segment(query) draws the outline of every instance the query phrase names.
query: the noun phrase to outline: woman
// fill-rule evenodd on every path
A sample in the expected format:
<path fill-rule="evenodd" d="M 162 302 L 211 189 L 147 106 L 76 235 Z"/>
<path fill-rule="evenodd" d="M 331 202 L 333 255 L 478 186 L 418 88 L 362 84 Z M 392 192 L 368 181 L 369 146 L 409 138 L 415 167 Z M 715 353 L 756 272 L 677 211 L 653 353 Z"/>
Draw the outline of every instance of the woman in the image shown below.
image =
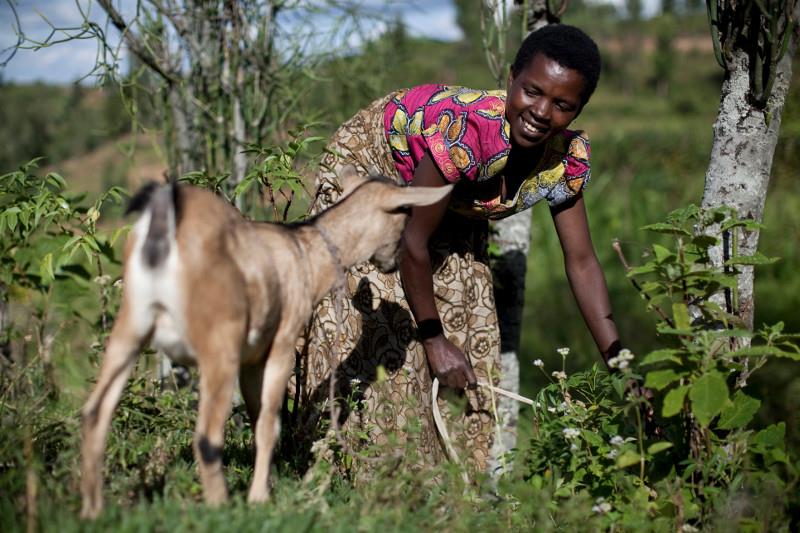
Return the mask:
<path fill-rule="evenodd" d="M 507 91 L 482 91 L 437 85 L 426 85 L 392 93 L 362 110 L 335 133 L 318 180 L 318 211 L 332 204 L 338 196 L 337 169 L 350 162 L 364 172 L 379 173 L 413 186 L 432 186 L 457 183 L 453 193 L 437 205 L 413 209 L 403 239 L 403 254 L 399 275 L 382 275 L 369 265 L 360 265 L 347 274 L 347 297 L 339 324 L 331 299 L 324 300 L 317 309 L 304 342 L 295 398 L 305 416 L 326 397 L 330 365 L 337 365 L 338 396 L 352 399 L 339 417 L 352 441 L 393 444 L 416 450 L 422 462 L 437 463 L 444 454 L 431 418 L 430 387 L 434 375 L 447 387 L 466 390 L 466 406 L 446 420 L 451 432 L 474 467 L 484 470 L 489 458 L 495 426 L 488 390 L 473 388 L 478 381 L 496 380 L 499 367 L 499 334 L 486 253 L 487 221 L 516 213 L 543 199 L 548 202 L 564 254 L 566 271 L 576 302 L 604 359 L 613 356 L 620 347 L 604 277 L 591 243 L 582 192 L 589 178 L 589 144 L 584 134 L 566 129 L 587 103 L 596 86 L 601 66 L 597 46 L 581 29 L 557 24 L 531 34 L 523 43 L 510 70 Z"/>

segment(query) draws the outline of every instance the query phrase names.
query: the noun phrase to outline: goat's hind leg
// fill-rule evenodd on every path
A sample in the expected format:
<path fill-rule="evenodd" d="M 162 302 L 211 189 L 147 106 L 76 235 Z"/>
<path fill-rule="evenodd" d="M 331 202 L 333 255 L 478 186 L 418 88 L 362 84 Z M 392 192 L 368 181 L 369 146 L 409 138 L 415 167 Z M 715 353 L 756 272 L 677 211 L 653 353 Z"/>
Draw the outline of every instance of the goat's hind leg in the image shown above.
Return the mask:
<path fill-rule="evenodd" d="M 82 505 L 81 516 L 85 518 L 96 518 L 103 509 L 103 458 L 107 436 L 113 412 L 116 407 L 137 356 L 149 332 L 149 328 L 137 328 L 132 322 L 132 315 L 124 305 L 115 323 L 104 354 L 97 382 L 82 410 L 82 456 L 81 479 Z"/>
<path fill-rule="evenodd" d="M 273 450 L 280 432 L 280 410 L 289 378 L 294 366 L 295 328 L 282 328 L 277 332 L 265 365 L 261 390 L 261 406 L 255 429 L 256 451 L 256 459 L 252 484 L 247 498 L 250 503 L 260 503 L 269 499 L 269 472 Z"/>
<path fill-rule="evenodd" d="M 239 365 L 239 357 L 243 327 L 239 325 L 230 328 L 218 324 L 202 343 L 206 347 L 197 354 L 200 374 L 200 391 L 199 408 L 194 446 L 206 503 L 210 505 L 217 505 L 227 500 L 227 491 L 222 466 L 222 455 L 225 425 L 231 410 L 232 399 Z"/>

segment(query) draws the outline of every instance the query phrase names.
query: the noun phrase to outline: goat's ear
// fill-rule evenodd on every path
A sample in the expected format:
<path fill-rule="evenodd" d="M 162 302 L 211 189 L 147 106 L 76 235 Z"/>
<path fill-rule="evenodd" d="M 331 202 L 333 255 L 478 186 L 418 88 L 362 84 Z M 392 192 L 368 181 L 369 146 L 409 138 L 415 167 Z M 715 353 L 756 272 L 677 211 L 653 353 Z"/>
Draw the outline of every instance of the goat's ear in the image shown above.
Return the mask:
<path fill-rule="evenodd" d="M 422 206 L 431 205 L 438 202 L 448 196 L 452 192 L 454 185 L 450 185 L 433 187 L 413 186 L 399 187 L 395 188 L 389 196 L 388 202 L 391 204 L 388 207 L 389 210 L 407 206 Z"/>
<path fill-rule="evenodd" d="M 343 195 L 347 195 L 360 185 L 369 179 L 366 175 L 361 175 L 353 164 L 346 164 L 339 173 L 339 181 L 342 187 Z"/>

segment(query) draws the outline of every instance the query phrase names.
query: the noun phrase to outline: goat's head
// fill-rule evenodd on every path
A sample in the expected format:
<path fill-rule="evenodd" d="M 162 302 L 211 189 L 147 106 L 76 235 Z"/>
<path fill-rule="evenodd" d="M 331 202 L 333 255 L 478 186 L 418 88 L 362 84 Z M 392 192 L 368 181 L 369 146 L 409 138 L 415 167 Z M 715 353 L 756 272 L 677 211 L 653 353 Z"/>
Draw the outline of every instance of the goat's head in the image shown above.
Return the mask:
<path fill-rule="evenodd" d="M 373 252 L 369 260 L 382 272 L 393 272 L 397 267 L 402 234 L 411 212 L 412 207 L 430 205 L 442 200 L 452 191 L 452 185 L 440 187 L 409 187 L 399 186 L 389 179 L 380 176 L 367 179 L 358 177 L 355 168 L 347 166 L 340 177 L 344 186 L 345 194 L 352 194 L 360 207 L 360 213 L 356 215 L 364 221 L 359 228 L 358 240 L 368 245 Z"/>

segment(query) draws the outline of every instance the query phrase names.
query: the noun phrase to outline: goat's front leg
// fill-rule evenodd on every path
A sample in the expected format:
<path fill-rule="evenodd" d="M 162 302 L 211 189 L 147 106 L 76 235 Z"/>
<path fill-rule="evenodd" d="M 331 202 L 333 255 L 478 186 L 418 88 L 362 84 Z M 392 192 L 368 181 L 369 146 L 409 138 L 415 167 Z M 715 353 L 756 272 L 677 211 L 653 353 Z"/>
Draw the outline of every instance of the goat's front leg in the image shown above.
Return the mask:
<path fill-rule="evenodd" d="M 280 410 L 289 378 L 294 365 L 294 356 L 295 328 L 281 328 L 277 333 L 267 359 L 264 371 L 261 392 L 261 407 L 255 429 L 256 445 L 256 459 L 253 479 L 248 498 L 249 503 L 257 503 L 266 501 L 269 497 L 269 472 L 273 450 L 280 431 Z"/>
<path fill-rule="evenodd" d="M 113 412 L 117 405 L 125 384 L 131 372 L 135 359 L 145 340 L 146 335 L 137 329 L 132 322 L 132 314 L 124 303 L 123 307 L 116 321 L 106 348 L 97 382 L 82 410 L 82 450 L 81 482 L 82 504 L 81 517 L 92 519 L 99 515 L 103 507 L 103 455 Z"/>
<path fill-rule="evenodd" d="M 232 398 L 238 369 L 240 337 L 227 328 L 213 328 L 213 335 L 209 335 L 202 350 L 198 350 L 198 363 L 200 374 L 200 395 L 198 416 L 194 446 L 195 455 L 198 462 L 202 486 L 206 503 L 210 505 L 217 505 L 227 500 L 227 492 L 222 467 L 222 453 L 224 442 L 224 428 L 231 409 Z"/>

